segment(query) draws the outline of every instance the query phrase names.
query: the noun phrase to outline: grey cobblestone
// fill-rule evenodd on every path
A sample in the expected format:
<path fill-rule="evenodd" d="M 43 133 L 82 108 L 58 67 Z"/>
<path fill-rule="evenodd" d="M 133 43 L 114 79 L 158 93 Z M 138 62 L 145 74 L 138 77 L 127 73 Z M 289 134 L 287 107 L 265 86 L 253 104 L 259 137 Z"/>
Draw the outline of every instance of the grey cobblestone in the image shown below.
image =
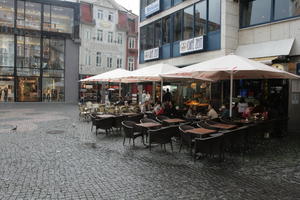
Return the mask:
<path fill-rule="evenodd" d="M 300 141 L 298 137 L 271 141 L 266 148 L 262 147 L 247 155 L 244 160 L 238 155 L 229 158 L 223 163 L 205 160 L 201 160 L 194 163 L 187 152 L 178 153 L 177 145 L 173 154 L 169 148 L 167 154 L 156 147 L 151 153 L 138 141 L 135 147 L 122 145 L 122 137 L 118 134 L 107 135 L 101 134 L 96 137 L 90 130 L 91 124 L 78 121 L 78 110 L 76 105 L 62 104 L 16 104 L 0 104 L 0 199 L 155 199 L 284 199 L 300 199 L 300 155 Z M 47 131 L 62 130 L 63 134 L 47 134 Z M 19 127 L 15 133 L 9 130 L 15 126 Z"/>

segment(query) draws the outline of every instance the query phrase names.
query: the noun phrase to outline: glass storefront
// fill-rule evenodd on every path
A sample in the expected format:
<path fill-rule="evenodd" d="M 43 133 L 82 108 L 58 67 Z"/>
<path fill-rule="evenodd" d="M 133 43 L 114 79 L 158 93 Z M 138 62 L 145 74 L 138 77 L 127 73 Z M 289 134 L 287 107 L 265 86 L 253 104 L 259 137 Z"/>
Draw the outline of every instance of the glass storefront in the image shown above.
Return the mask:
<path fill-rule="evenodd" d="M 0 102 L 13 102 L 14 100 L 14 78 L 11 76 L 0 76 Z"/>
<path fill-rule="evenodd" d="M 12 0 L 0 0 L 0 26 L 14 27 L 14 1 Z"/>

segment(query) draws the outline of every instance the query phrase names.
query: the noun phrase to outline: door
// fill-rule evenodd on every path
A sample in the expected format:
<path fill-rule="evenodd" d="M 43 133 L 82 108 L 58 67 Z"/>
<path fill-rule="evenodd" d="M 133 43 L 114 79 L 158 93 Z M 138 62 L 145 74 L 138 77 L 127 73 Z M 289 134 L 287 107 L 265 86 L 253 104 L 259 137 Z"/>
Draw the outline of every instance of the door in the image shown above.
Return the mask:
<path fill-rule="evenodd" d="M 40 101 L 40 95 L 39 82 L 39 78 L 37 77 L 20 77 L 18 78 L 17 93 L 17 101 L 22 102 L 36 102 Z"/>

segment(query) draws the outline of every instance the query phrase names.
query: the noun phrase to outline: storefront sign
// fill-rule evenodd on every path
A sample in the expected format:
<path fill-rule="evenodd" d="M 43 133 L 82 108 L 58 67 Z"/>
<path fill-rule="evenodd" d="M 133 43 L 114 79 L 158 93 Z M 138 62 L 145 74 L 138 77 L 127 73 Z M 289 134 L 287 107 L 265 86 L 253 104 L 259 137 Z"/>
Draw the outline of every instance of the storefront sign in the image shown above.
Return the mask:
<path fill-rule="evenodd" d="M 151 49 L 144 51 L 144 60 L 146 61 L 156 59 L 160 58 L 159 57 L 159 48 L 154 48 L 152 49 Z"/>
<path fill-rule="evenodd" d="M 145 15 L 146 17 L 154 13 L 159 11 L 160 9 L 160 0 L 156 0 L 156 1 L 152 3 L 145 8 Z"/>
<path fill-rule="evenodd" d="M 180 42 L 180 53 L 182 54 L 196 51 L 203 50 L 204 46 L 203 44 L 204 44 L 203 36 L 199 36 L 201 37 L 198 37 L 186 40 Z"/>

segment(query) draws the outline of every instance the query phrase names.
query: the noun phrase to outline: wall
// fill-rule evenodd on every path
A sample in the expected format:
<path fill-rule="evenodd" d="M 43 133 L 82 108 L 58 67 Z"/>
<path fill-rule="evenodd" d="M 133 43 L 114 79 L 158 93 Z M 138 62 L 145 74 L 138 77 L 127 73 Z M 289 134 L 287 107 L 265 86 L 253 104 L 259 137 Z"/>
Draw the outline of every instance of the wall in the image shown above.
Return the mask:
<path fill-rule="evenodd" d="M 78 90 L 78 86 L 79 76 L 78 78 L 79 70 L 79 44 L 74 43 L 73 41 L 68 39 L 67 41 L 66 39 L 65 56 L 65 102 L 68 103 L 73 103 L 78 102 L 78 94 L 79 94 Z"/>

